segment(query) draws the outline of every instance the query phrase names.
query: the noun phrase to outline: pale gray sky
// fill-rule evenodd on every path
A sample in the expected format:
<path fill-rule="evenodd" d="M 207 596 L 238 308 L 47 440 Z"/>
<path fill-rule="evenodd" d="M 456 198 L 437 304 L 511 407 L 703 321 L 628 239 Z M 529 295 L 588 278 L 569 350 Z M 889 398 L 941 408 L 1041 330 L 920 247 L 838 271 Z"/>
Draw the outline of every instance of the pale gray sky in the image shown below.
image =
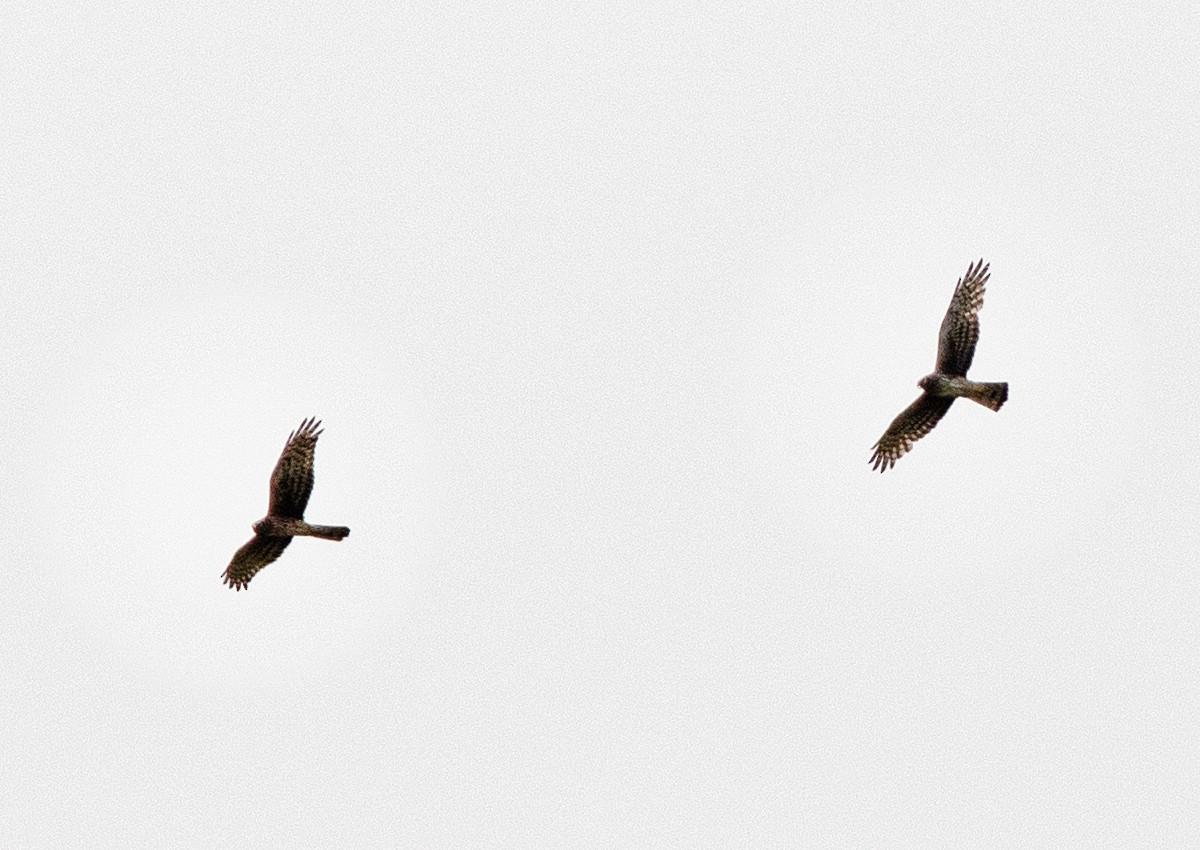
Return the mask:
<path fill-rule="evenodd" d="M 1188 459 L 1198 437 L 1200 16 L 1194 3 L 501 4 L 47 3 L 0 12 L 0 227 L 4 581 L 0 588 L 0 831 L 9 847 L 1132 847 L 1200 844 L 1200 595 L 1196 482 Z M 998 415 L 964 401 L 885 476 L 869 471 L 870 447 L 933 365 L 937 329 L 957 278 L 981 255 L 993 267 L 972 377 L 1011 382 L 1010 402 Z M 344 543 L 302 540 L 237 594 L 219 576 L 266 506 L 268 476 L 287 434 L 309 414 L 324 419 L 310 519 L 354 529 Z"/>

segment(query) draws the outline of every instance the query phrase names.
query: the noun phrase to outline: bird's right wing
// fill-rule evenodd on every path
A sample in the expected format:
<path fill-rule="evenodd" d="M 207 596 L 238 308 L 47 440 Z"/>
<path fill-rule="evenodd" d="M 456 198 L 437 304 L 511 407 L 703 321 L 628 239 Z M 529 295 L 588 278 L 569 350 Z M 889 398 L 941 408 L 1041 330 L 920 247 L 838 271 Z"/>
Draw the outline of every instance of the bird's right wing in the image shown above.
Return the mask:
<path fill-rule="evenodd" d="M 236 551 L 223 576 L 223 581 L 236 591 L 246 587 L 253 576 L 264 567 L 277 560 L 291 542 L 292 537 L 261 536 L 257 535 Z"/>
<path fill-rule="evenodd" d="M 936 396 L 924 393 L 895 418 L 873 448 L 874 452 L 869 462 L 873 463 L 873 468 L 883 472 L 895 464 L 897 460 L 912 448 L 913 443 L 931 431 L 945 414 L 955 399 L 951 396 Z"/>

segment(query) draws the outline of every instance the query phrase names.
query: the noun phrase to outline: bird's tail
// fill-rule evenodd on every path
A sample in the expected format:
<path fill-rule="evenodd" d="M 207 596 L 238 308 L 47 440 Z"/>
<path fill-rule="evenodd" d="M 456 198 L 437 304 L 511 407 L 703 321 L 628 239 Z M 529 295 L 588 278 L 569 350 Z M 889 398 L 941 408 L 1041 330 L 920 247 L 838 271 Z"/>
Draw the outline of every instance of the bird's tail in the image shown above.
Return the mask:
<path fill-rule="evenodd" d="M 973 384 L 972 391 L 968 396 L 972 400 L 995 411 L 999 411 L 1008 398 L 1008 384 L 1004 382 L 986 383 L 977 382 Z"/>
<path fill-rule="evenodd" d="M 304 535 L 318 537 L 324 539 L 339 541 L 349 535 L 350 531 L 349 527 L 339 527 L 307 524 L 306 522 L 306 530 L 300 533 Z"/>

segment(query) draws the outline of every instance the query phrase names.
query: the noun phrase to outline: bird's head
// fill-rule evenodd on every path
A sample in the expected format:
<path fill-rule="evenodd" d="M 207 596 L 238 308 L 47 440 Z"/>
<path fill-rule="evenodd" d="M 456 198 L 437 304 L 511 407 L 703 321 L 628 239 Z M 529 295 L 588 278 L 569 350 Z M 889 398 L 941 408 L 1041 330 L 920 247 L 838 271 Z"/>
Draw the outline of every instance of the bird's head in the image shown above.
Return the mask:
<path fill-rule="evenodd" d="M 918 387 L 924 390 L 929 391 L 937 384 L 938 376 L 936 373 L 932 373 L 921 378 L 918 382 Z"/>
<path fill-rule="evenodd" d="M 264 517 L 253 523 L 252 528 L 256 534 L 263 534 L 266 530 L 268 523 L 268 519 Z"/>

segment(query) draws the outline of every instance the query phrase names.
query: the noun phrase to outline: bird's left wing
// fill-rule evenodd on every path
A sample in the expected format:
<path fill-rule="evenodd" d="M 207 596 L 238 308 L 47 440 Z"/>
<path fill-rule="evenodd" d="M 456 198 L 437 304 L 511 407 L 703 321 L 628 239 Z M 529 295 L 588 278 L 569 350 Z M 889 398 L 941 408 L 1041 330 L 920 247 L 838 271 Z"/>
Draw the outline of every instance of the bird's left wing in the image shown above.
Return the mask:
<path fill-rule="evenodd" d="M 982 306 L 986 283 L 989 278 L 989 267 L 980 259 L 978 263 L 970 266 L 965 276 L 959 280 L 940 328 L 936 371 L 949 375 L 965 376 L 971 364 L 979 335 L 978 313 Z"/>
<path fill-rule="evenodd" d="M 268 515 L 289 518 L 302 519 L 314 484 L 314 466 L 315 446 L 320 433 L 320 423 L 311 418 L 302 422 L 299 428 L 291 434 L 272 474 Z"/>

